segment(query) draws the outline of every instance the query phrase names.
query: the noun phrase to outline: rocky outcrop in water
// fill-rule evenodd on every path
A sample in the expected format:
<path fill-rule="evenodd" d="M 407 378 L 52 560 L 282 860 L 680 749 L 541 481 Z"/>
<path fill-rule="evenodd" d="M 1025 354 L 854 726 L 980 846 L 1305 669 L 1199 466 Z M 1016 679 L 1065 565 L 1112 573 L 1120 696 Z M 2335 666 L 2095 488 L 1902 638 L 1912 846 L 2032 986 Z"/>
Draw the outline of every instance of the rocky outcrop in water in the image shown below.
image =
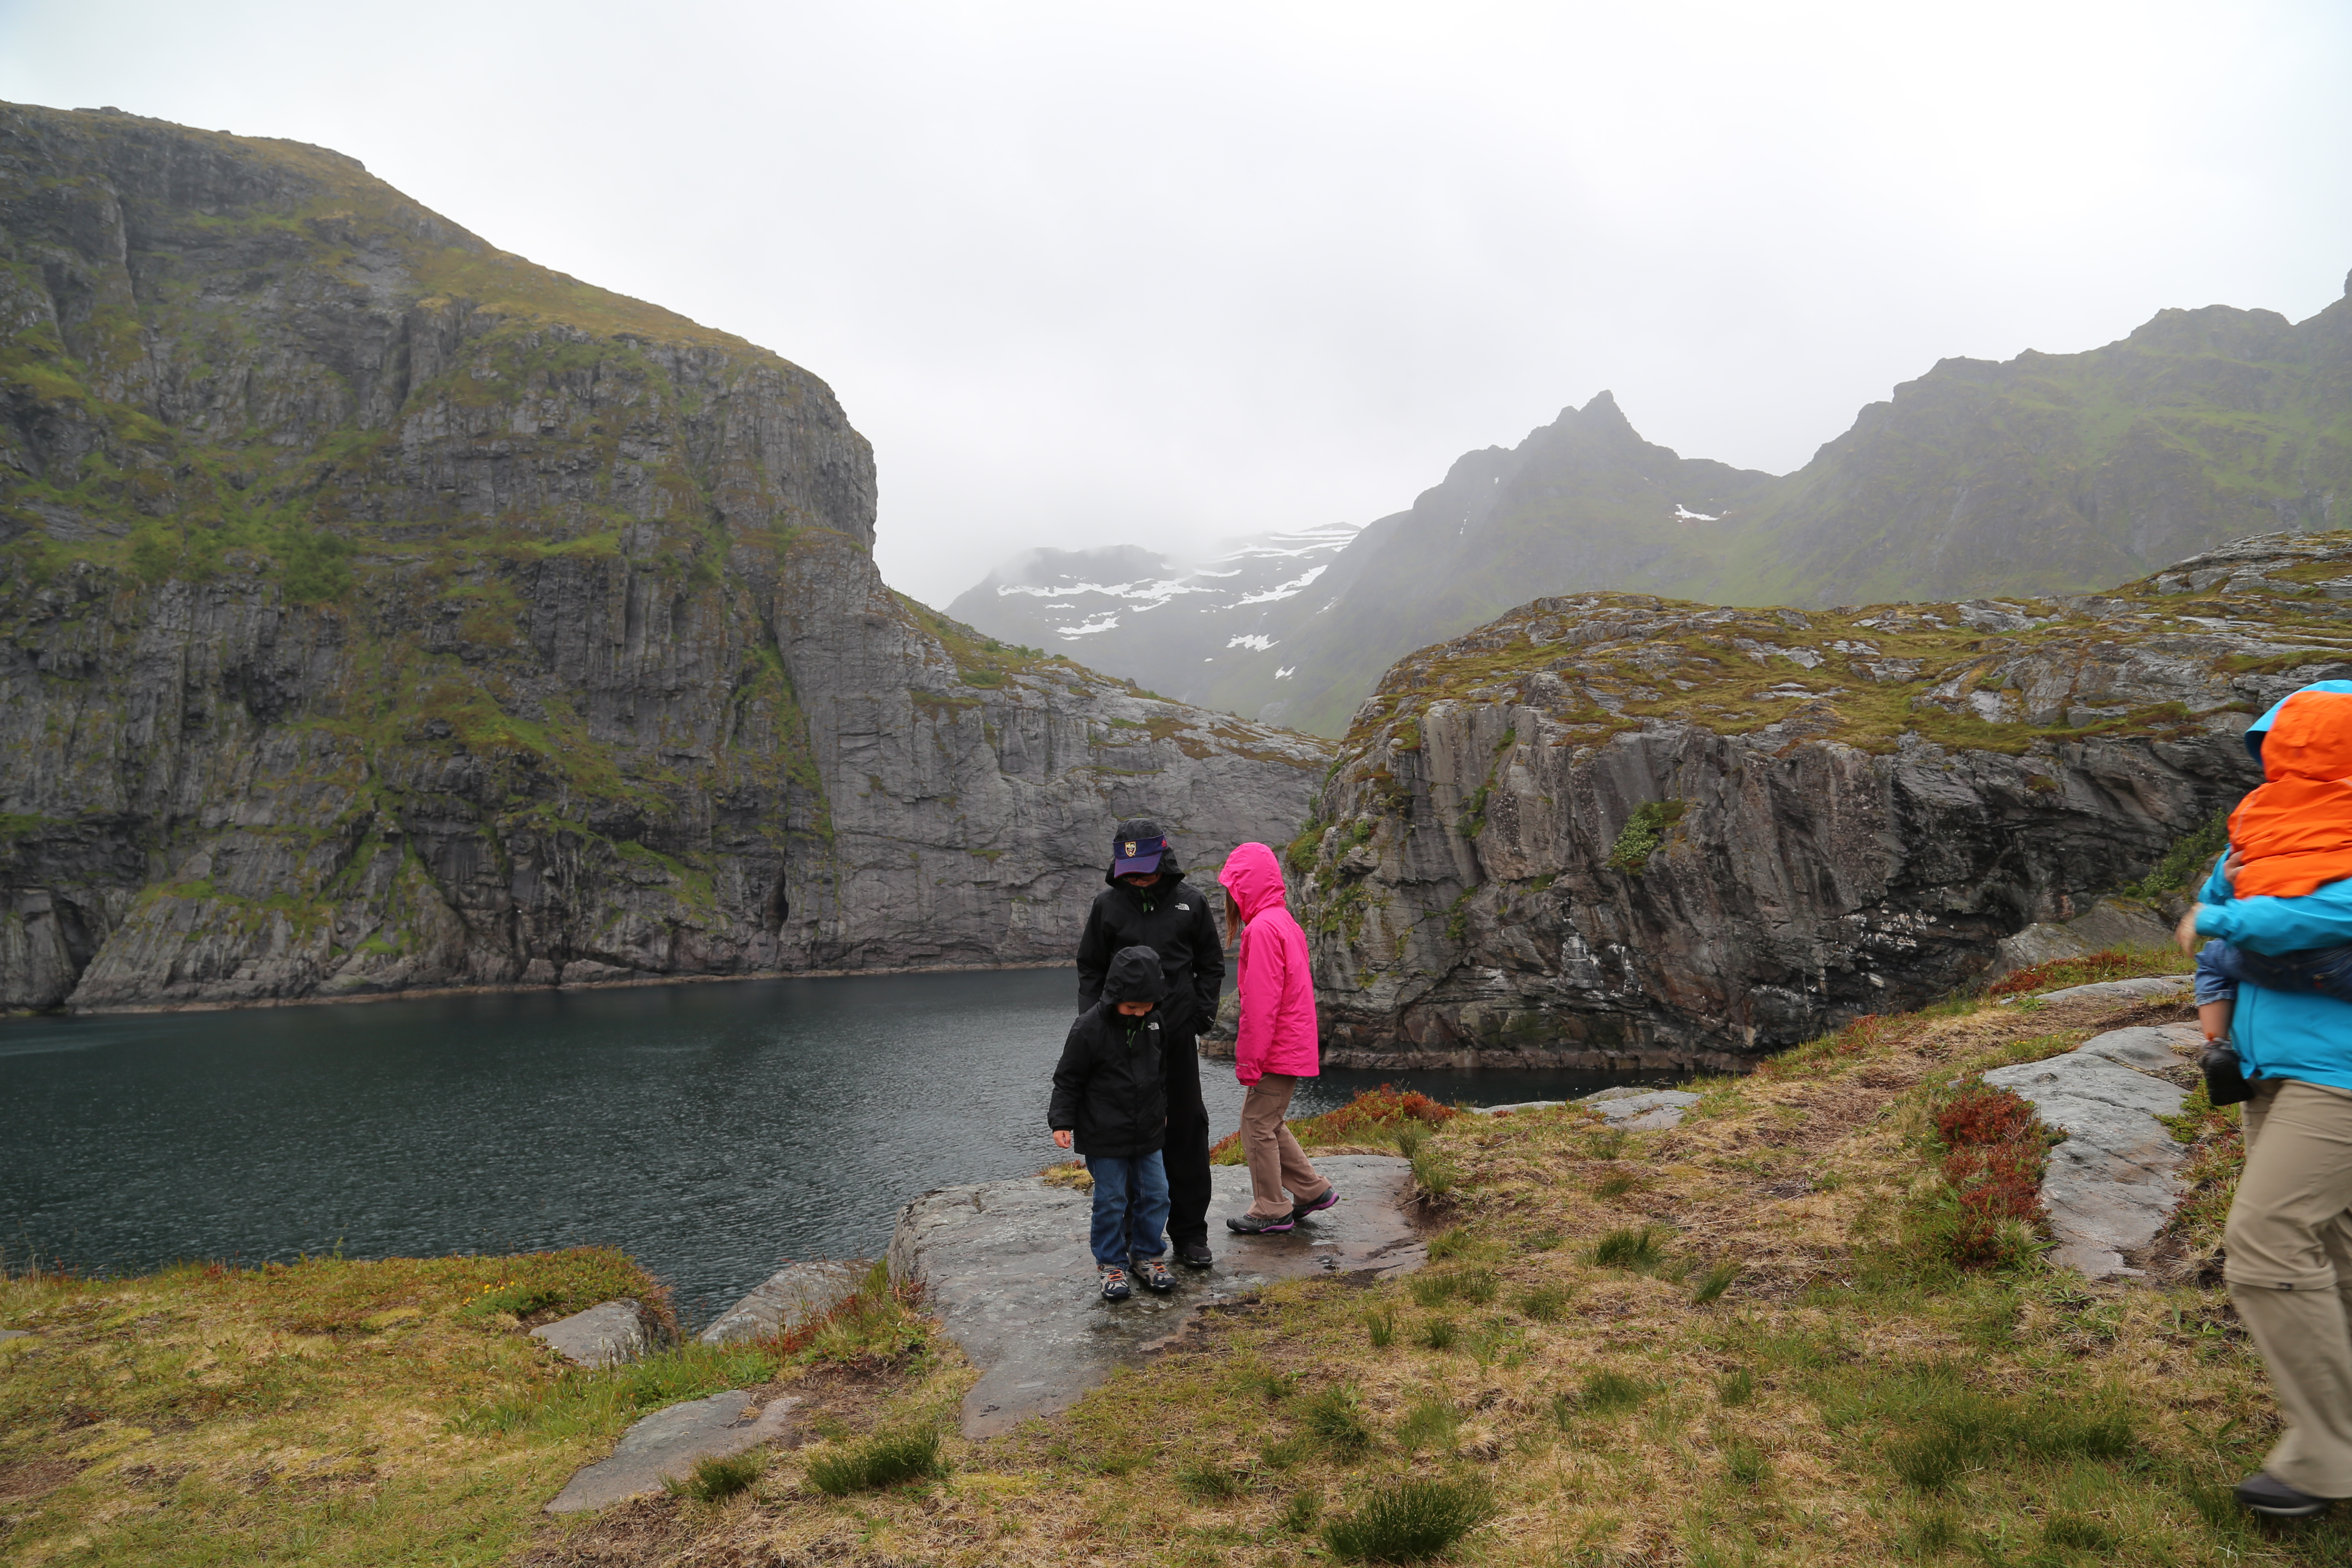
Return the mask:
<path fill-rule="evenodd" d="M 1328 1060 L 1351 1065 L 1729 1066 L 1868 1014 L 1912 1009 L 1984 972 L 2000 941 L 2035 921 L 2064 920 L 2148 874 L 2168 848 L 2259 780 L 2239 738 L 2252 713 L 2308 679 L 2352 676 L 2352 534 L 2266 536 L 2227 547 L 2106 595 L 1826 611 L 1734 610 L 1619 594 L 1538 600 L 1470 635 L 1402 660 L 1358 713 L 1311 826 L 1289 850 L 1315 953 Z"/>
<path fill-rule="evenodd" d="M 0 107 L 0 1007 L 95 1007 L 352 994 L 431 986 L 1052 960 L 1067 956 L 1116 817 L 1157 816 L 1209 863 L 1234 840 L 1287 834 L 1328 760 L 1328 745 L 1149 697 L 1071 664 L 1006 648 L 888 591 L 871 562 L 876 476 L 869 450 L 821 380 L 754 345 L 503 254 L 325 150 L 102 113 Z"/>

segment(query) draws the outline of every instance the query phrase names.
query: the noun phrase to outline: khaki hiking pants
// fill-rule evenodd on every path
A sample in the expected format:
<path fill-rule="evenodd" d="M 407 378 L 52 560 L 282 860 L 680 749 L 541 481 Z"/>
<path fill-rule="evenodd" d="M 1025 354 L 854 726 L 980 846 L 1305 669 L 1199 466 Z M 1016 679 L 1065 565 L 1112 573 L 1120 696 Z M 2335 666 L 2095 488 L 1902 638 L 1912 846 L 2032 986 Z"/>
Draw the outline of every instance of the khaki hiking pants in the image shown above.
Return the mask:
<path fill-rule="evenodd" d="M 2227 1223 L 2225 1271 L 2232 1300 L 2265 1363 L 2287 1430 L 2263 1463 L 2270 1476 L 2310 1495 L 2334 1499 L 2352 1497 L 2352 1091 L 2288 1079 L 2260 1083 L 2243 1109 L 2247 1161 Z"/>
<path fill-rule="evenodd" d="M 1285 1121 L 1298 1079 L 1268 1073 L 1246 1089 L 1241 1117 L 1242 1142 L 1254 1191 L 1249 1215 L 1266 1218 L 1289 1213 L 1297 1205 L 1284 1195 L 1286 1187 L 1299 1204 L 1320 1199 L 1332 1184 L 1316 1173 Z"/>

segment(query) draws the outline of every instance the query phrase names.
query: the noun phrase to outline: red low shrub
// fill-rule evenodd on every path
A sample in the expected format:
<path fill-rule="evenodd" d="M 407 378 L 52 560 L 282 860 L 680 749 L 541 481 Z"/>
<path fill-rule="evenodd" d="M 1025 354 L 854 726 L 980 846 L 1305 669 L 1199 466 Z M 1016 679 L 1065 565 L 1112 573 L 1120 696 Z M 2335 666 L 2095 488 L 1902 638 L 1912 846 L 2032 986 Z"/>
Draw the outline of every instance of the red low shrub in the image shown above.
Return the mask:
<path fill-rule="evenodd" d="M 2007 1089 L 1989 1088 L 1980 1083 L 1956 1096 L 1936 1117 L 1936 1126 L 1946 1145 L 1957 1149 L 1966 1145 L 1990 1145 L 2014 1142 L 2033 1136 L 2037 1123 L 2033 1109 L 2028 1102 Z"/>
<path fill-rule="evenodd" d="M 2013 1260 L 2014 1246 L 2000 1235 L 2004 1222 L 2015 1220 L 2039 1229 L 2047 1222 L 2039 1191 L 2047 1161 L 2048 1146 L 2032 1105 L 2011 1091 L 1977 1083 L 1948 1101 L 1935 1118 L 1938 1132 L 1948 1152 L 1940 1168 L 1954 1202 L 1946 1220 L 1936 1228 L 1936 1239 L 1950 1263 L 1965 1268 L 1989 1267 Z"/>
<path fill-rule="evenodd" d="M 2055 986 L 2079 984 L 2146 974 L 2151 971 L 2147 954 L 2111 949 L 2078 957 L 2058 960 L 2012 973 L 1991 984 L 1985 994 L 1995 997 L 2024 994 Z"/>

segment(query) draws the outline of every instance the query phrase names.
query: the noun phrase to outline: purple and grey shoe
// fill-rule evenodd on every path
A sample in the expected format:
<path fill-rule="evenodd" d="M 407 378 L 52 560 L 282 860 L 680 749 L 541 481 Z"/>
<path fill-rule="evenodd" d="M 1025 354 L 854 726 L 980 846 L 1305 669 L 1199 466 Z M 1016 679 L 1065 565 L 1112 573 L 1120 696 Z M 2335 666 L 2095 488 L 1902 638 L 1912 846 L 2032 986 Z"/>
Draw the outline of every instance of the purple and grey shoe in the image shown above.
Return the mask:
<path fill-rule="evenodd" d="M 1328 1209 L 1336 1205 L 1340 1199 L 1335 1184 L 1328 1188 L 1325 1194 L 1313 1201 L 1297 1205 L 1294 1209 L 1291 1217 L 1295 1221 Z"/>
<path fill-rule="evenodd" d="M 1286 1233 L 1293 1228 L 1293 1216 L 1289 1214 L 1269 1216 L 1264 1216 L 1246 1214 L 1240 1216 L 1229 1217 L 1225 1222 L 1229 1229 L 1236 1234 L 1250 1235 Z"/>

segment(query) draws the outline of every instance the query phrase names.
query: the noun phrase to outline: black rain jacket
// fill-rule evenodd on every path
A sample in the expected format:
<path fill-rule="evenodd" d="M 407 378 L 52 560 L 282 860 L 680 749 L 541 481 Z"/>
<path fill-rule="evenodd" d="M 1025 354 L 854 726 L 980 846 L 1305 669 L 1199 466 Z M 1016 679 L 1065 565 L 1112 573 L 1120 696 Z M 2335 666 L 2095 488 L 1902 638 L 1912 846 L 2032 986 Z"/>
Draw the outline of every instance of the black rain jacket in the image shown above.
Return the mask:
<path fill-rule="evenodd" d="M 1115 953 L 1135 944 L 1151 948 L 1160 957 L 1168 1002 L 1163 1005 L 1169 1034 L 1192 1037 L 1216 1016 L 1225 967 L 1221 935 L 1210 898 L 1186 880 L 1172 844 L 1160 861 L 1161 880 L 1147 889 L 1120 882 L 1107 869 L 1105 889 L 1095 897 L 1077 948 L 1079 1008 L 1092 1008 L 1102 996 L 1106 973 Z"/>
<path fill-rule="evenodd" d="M 1166 1032 L 1160 1007 L 1135 1017 L 1119 1014 L 1115 1004 L 1122 1000 L 1160 1000 L 1165 992 L 1159 958 L 1148 946 L 1124 948 L 1111 958 L 1100 999 L 1074 1021 L 1054 1075 L 1048 1121 L 1051 1130 L 1072 1130 L 1077 1153 L 1132 1159 L 1163 1148 L 1168 1105 L 1162 1062 Z"/>

